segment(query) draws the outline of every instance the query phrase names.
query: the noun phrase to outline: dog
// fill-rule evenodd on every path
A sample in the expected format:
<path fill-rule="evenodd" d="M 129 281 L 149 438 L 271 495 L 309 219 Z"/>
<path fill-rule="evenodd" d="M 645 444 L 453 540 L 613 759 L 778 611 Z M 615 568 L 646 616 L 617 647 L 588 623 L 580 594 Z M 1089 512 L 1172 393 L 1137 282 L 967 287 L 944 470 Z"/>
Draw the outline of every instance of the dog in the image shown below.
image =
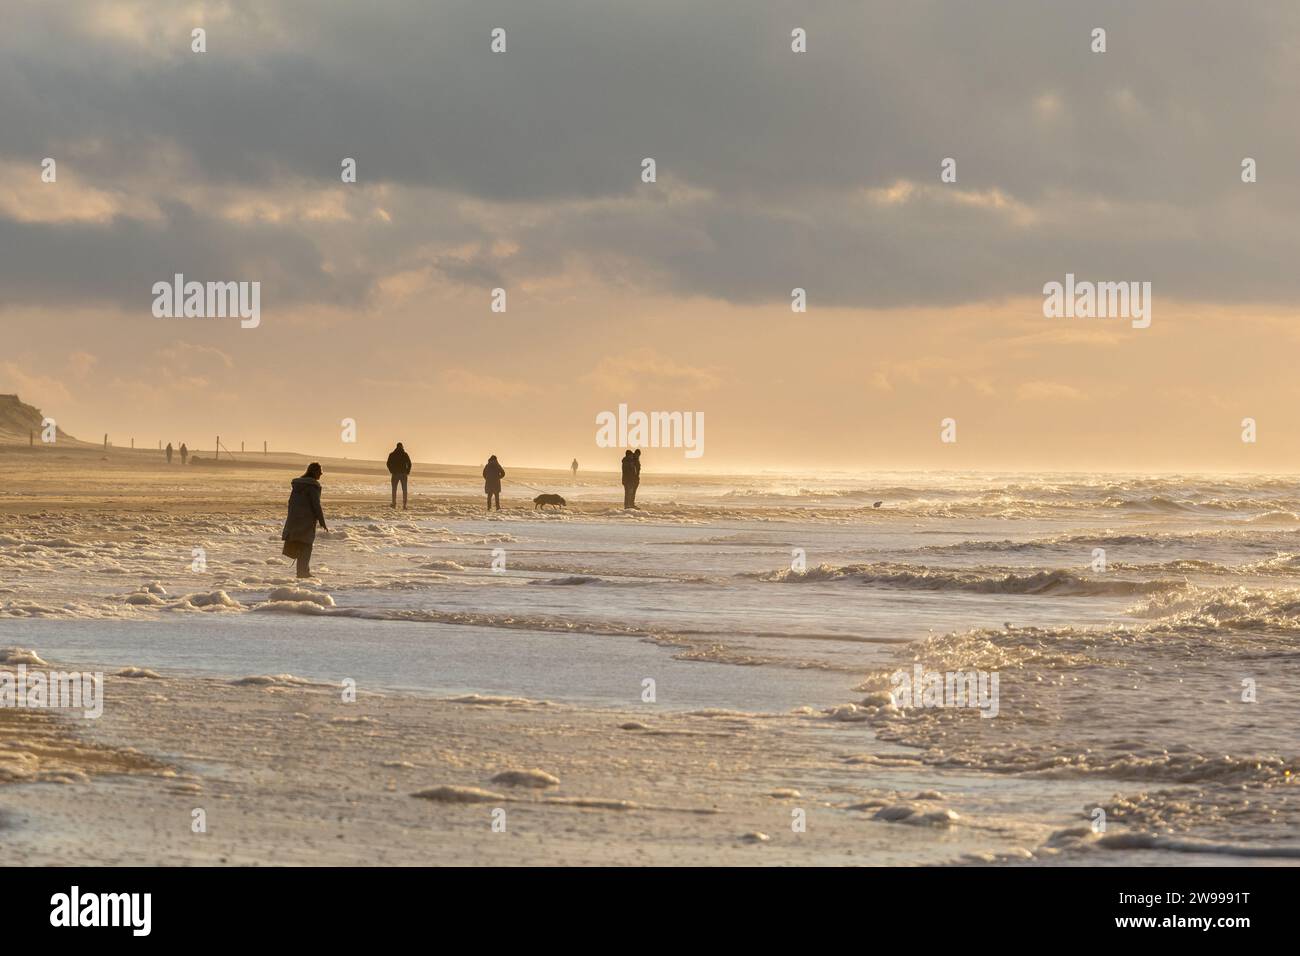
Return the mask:
<path fill-rule="evenodd" d="M 568 504 L 563 497 L 557 494 L 547 494 L 543 493 L 534 498 L 535 510 L 540 509 L 547 505 L 552 505 L 560 507 L 564 507 Z"/>

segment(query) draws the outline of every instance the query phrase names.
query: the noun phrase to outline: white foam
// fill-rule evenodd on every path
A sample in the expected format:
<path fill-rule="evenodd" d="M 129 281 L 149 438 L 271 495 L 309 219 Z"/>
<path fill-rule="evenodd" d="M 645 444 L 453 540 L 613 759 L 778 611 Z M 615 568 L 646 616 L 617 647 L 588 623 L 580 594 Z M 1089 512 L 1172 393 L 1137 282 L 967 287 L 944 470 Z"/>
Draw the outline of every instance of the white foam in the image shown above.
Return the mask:
<path fill-rule="evenodd" d="M 506 786 L 511 786 L 541 789 L 560 786 L 560 779 L 542 770 L 534 768 L 532 769 L 513 769 L 500 772 L 491 777 L 491 782 Z"/>
<path fill-rule="evenodd" d="M 174 607 L 183 608 L 188 607 L 207 610 L 224 609 L 242 609 L 243 605 L 223 590 L 218 590 L 212 592 L 188 594 L 181 598 Z"/>
<path fill-rule="evenodd" d="M 48 666 L 47 662 L 41 659 L 34 650 L 14 646 L 0 649 L 0 663 L 13 666 L 22 665 L 37 667 L 43 667 Z"/>
<path fill-rule="evenodd" d="M 163 600 L 154 594 L 147 591 L 140 591 L 127 595 L 124 599 L 125 603 L 136 606 L 147 606 L 152 607 L 161 606 L 165 604 Z"/>
<path fill-rule="evenodd" d="M 133 666 L 129 666 L 116 671 L 115 676 L 126 678 L 140 678 L 161 679 L 161 675 L 155 671 L 151 669 Z"/>
<path fill-rule="evenodd" d="M 252 675 L 230 681 L 235 685 L 270 686 L 324 686 L 302 678 L 286 673 L 271 675 Z"/>
<path fill-rule="evenodd" d="M 335 607 L 335 601 L 330 594 L 302 588 L 290 587 L 281 587 L 271 591 L 267 598 L 267 602 L 288 602 L 292 603 L 309 602 L 317 604 L 323 607 Z"/>

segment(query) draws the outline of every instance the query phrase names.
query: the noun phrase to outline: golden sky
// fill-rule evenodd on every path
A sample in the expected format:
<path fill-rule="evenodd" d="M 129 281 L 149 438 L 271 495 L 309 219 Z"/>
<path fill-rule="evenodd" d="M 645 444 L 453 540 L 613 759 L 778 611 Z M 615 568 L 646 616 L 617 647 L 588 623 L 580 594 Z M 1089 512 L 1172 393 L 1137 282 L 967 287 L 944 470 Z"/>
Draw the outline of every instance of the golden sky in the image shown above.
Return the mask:
<path fill-rule="evenodd" d="M 0 392 L 15 391 L 81 439 L 210 447 L 213 438 L 332 456 L 379 457 L 401 439 L 419 461 L 615 464 L 619 452 L 595 447 L 595 415 L 618 408 L 705 413 L 706 455 L 656 449 L 647 461 L 659 470 L 876 468 L 1293 470 L 1300 467 L 1300 415 L 1292 366 L 1297 344 L 1300 137 L 1294 125 L 1300 11 L 1293 4 L 1209 5 L 1018 3 L 659 3 L 644 7 L 565 0 L 544 10 L 516 3 L 200 3 L 0 2 L 7 28 L 0 40 Z M 150 287 L 178 272 L 193 280 L 261 282 L 261 324 L 251 330 L 228 318 L 155 319 Z M 1126 319 L 1044 318 L 1042 286 L 1070 273 L 1082 280 L 1152 282 L 1152 326 L 1134 330 Z M 507 30 L 507 52 L 488 49 L 493 27 Z M 807 53 L 790 51 L 794 27 L 808 30 Z M 340 181 L 342 158 L 357 160 L 357 183 Z M 943 158 L 956 158 L 957 182 L 939 181 Z M 342 419 L 357 420 L 357 444 L 341 442 Z M 942 419 L 957 420 L 957 442 L 939 441 Z M 490 311 L 492 288 L 507 290 L 507 312 Z M 807 289 L 808 312 L 791 312 L 794 287 Z M 1257 160 L 1258 182 L 1242 182 L 1243 158 Z M 1095 27 L 1107 29 L 1107 52 L 1090 50 Z M 191 51 L 192 28 L 206 29 L 206 52 Z M 41 181 L 43 158 L 56 159 L 57 181 Z M 1240 441 L 1246 417 L 1257 421 L 1258 441 Z M 656 182 L 641 181 L 643 158 L 656 159 Z"/>

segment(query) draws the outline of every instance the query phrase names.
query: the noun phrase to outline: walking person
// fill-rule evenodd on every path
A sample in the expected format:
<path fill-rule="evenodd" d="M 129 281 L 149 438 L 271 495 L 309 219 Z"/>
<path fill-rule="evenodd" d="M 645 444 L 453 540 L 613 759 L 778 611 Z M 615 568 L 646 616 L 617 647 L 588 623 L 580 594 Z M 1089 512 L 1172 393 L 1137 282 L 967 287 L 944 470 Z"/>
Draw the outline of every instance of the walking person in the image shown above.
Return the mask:
<path fill-rule="evenodd" d="M 576 458 L 572 460 L 571 467 L 573 478 L 576 482 L 576 477 L 578 470 L 579 464 Z"/>
<path fill-rule="evenodd" d="M 186 464 L 189 456 L 189 452 L 185 443 L 182 443 L 179 450 L 180 457 L 182 466 Z"/>
<path fill-rule="evenodd" d="M 402 491 L 402 509 L 407 510 L 408 484 L 408 477 L 412 467 L 411 459 L 404 449 L 402 443 L 398 442 L 394 450 L 389 454 L 386 464 L 391 476 L 392 494 L 392 507 L 397 508 L 397 489 L 400 481 Z"/>
<path fill-rule="evenodd" d="M 638 479 L 638 466 L 631 450 L 627 450 L 621 462 L 621 479 L 624 490 L 624 510 L 635 509 L 635 496 Z"/>
<path fill-rule="evenodd" d="M 496 505 L 496 511 L 500 510 L 501 479 L 505 476 L 505 471 L 499 463 L 496 456 L 491 455 L 482 472 L 485 483 L 484 487 L 487 497 L 487 510 L 491 512 L 494 498 Z"/>
<path fill-rule="evenodd" d="M 310 562 L 317 525 L 329 531 L 321 508 L 321 485 L 319 480 L 323 473 L 322 465 L 312 462 L 303 475 L 292 480 L 287 518 L 282 533 L 284 544 L 282 553 L 297 560 L 297 578 L 311 578 Z"/>
<path fill-rule="evenodd" d="M 166 460 L 167 464 L 171 464 L 173 456 L 173 445 L 169 442 L 166 447 L 165 452 Z"/>

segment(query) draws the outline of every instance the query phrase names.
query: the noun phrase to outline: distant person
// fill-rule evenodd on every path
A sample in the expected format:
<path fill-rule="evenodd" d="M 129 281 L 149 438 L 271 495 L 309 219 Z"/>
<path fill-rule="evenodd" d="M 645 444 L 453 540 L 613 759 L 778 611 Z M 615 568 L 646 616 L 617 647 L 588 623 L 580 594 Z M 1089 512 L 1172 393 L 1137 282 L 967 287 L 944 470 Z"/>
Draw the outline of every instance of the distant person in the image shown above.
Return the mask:
<path fill-rule="evenodd" d="M 166 447 L 165 451 L 166 461 L 169 466 L 172 462 L 173 454 L 173 445 L 169 442 Z"/>
<path fill-rule="evenodd" d="M 579 464 L 576 458 L 572 462 L 570 466 L 574 480 L 576 480 L 577 471 L 578 471 Z"/>
<path fill-rule="evenodd" d="M 639 487 L 641 472 L 641 449 L 637 448 L 633 453 L 635 472 L 635 476 L 632 494 L 633 503 L 633 508 L 637 508 L 635 501 L 636 493 Z"/>
<path fill-rule="evenodd" d="M 492 510 L 494 498 L 496 505 L 496 511 L 500 510 L 501 479 L 505 477 L 505 471 L 499 463 L 496 456 L 491 455 L 482 472 L 485 483 L 485 490 L 487 497 L 487 510 Z"/>
<path fill-rule="evenodd" d="M 304 475 L 292 480 L 287 518 L 282 533 L 284 544 L 282 553 L 297 560 L 297 578 L 311 578 L 310 562 L 317 526 L 329 531 L 321 507 L 321 485 L 319 480 L 323 473 L 321 465 L 315 462 L 309 465 Z"/>
<path fill-rule="evenodd" d="M 398 442 L 394 450 L 389 454 L 386 464 L 391 476 L 392 496 L 392 507 L 396 509 L 397 501 L 397 489 L 400 481 L 402 492 L 402 509 L 407 510 L 408 482 L 408 477 L 412 467 L 411 459 L 404 449 L 402 443 Z"/>
<path fill-rule="evenodd" d="M 621 479 L 624 490 L 624 510 L 635 508 L 635 496 L 638 479 L 637 462 L 631 450 L 627 450 L 621 462 Z"/>
<path fill-rule="evenodd" d="M 186 464 L 189 456 L 189 452 L 185 443 L 182 443 L 179 450 L 182 465 Z"/>

